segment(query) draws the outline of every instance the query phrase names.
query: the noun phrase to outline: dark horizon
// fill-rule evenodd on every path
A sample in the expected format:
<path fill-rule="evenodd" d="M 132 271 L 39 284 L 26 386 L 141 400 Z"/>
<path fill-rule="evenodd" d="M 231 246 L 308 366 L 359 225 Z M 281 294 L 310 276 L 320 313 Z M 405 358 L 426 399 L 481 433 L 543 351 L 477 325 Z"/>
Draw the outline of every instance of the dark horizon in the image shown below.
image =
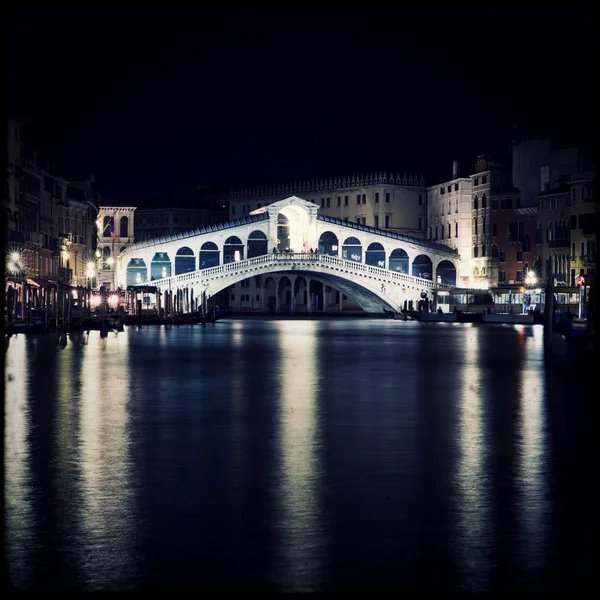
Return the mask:
<path fill-rule="evenodd" d="M 24 137 L 56 164 L 58 175 L 75 181 L 94 173 L 101 191 L 111 198 L 136 202 L 202 184 L 227 186 L 256 185 L 384 170 L 424 174 L 427 186 L 450 178 L 452 160 L 459 160 L 462 174 L 470 174 L 478 154 L 489 154 L 497 163 L 507 160 L 509 144 L 516 135 L 551 138 L 561 145 L 577 145 L 589 151 L 595 125 L 594 32 L 584 16 L 569 12 L 481 11 L 282 11 L 50 10 L 18 11 L 9 32 L 9 113 L 24 124 Z"/>

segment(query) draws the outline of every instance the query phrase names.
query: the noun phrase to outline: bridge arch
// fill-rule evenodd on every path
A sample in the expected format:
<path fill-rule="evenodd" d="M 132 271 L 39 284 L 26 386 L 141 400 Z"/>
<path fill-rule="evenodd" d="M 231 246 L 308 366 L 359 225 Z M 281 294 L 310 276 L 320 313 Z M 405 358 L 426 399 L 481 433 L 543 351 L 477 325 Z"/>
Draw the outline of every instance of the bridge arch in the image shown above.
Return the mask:
<path fill-rule="evenodd" d="M 254 230 L 249 235 L 247 241 L 247 258 L 252 258 L 264 255 L 268 253 L 268 243 L 267 236 L 261 230 Z"/>
<path fill-rule="evenodd" d="M 126 269 L 126 286 L 134 285 L 138 285 L 147 281 L 147 267 L 143 258 L 131 258 Z"/>
<path fill-rule="evenodd" d="M 378 242 L 373 242 L 367 247 L 365 255 L 365 263 L 368 265 L 384 269 L 386 256 L 384 248 L 382 244 Z"/>
<path fill-rule="evenodd" d="M 223 248 L 223 260 L 224 264 L 244 259 L 244 246 L 239 237 L 235 236 L 231 236 L 225 240 Z"/>
<path fill-rule="evenodd" d="M 339 256 L 339 241 L 337 236 L 333 232 L 329 231 L 324 231 L 320 236 L 318 242 L 318 252 L 320 253 L 327 254 L 333 256 Z"/>
<path fill-rule="evenodd" d="M 436 266 L 436 277 L 441 279 L 441 283 L 443 284 L 455 286 L 456 284 L 456 267 L 452 261 L 448 260 L 443 260 Z"/>
<path fill-rule="evenodd" d="M 342 258 L 346 260 L 350 260 L 356 262 L 362 263 L 362 245 L 358 238 L 353 236 L 346 238 L 342 246 Z"/>
<path fill-rule="evenodd" d="M 184 273 L 196 271 L 196 261 L 194 251 L 185 245 L 177 250 L 175 258 L 175 276 Z"/>
<path fill-rule="evenodd" d="M 288 249 L 294 252 L 303 252 L 308 251 L 307 244 L 307 232 L 309 220 L 309 215 L 306 209 L 299 205 L 288 205 L 283 207 L 276 213 L 277 235 L 277 249 L 282 252 Z"/>
<path fill-rule="evenodd" d="M 412 265 L 412 276 L 432 280 L 433 274 L 433 265 L 430 257 L 424 254 L 419 254 L 414 258 Z"/>
<path fill-rule="evenodd" d="M 400 248 L 395 248 L 391 253 L 389 259 L 389 270 L 395 271 L 400 273 L 407 274 L 409 273 L 409 258 L 407 253 L 404 249 Z"/>
<path fill-rule="evenodd" d="M 217 246 L 214 242 L 209 241 L 202 244 L 199 254 L 199 270 L 205 269 L 219 265 L 219 250 Z"/>
<path fill-rule="evenodd" d="M 150 272 L 151 276 L 150 280 L 163 279 L 167 277 L 171 277 L 171 261 L 167 252 L 156 252 L 152 258 Z"/>

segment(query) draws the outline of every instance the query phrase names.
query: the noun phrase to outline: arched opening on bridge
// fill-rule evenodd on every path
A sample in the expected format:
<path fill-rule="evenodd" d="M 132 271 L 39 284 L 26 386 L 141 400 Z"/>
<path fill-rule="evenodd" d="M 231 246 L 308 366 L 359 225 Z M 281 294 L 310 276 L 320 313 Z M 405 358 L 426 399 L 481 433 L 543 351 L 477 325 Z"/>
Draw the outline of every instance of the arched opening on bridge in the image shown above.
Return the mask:
<path fill-rule="evenodd" d="M 289 205 L 281 209 L 277 216 L 277 248 L 280 252 L 284 252 L 288 250 L 294 252 L 304 252 L 308 251 L 306 240 L 306 232 L 308 224 L 308 212 L 300 206 Z"/>
<path fill-rule="evenodd" d="M 194 271 L 196 266 L 194 253 L 192 249 L 184 246 L 178 249 L 175 258 L 175 275 Z"/>
<path fill-rule="evenodd" d="M 251 232 L 248 238 L 248 247 L 247 254 L 249 259 L 255 257 L 264 255 L 268 253 L 268 241 L 266 236 L 261 230 L 256 230 Z"/>
<path fill-rule="evenodd" d="M 265 281 L 264 289 L 263 306 L 263 311 L 275 311 L 276 307 L 276 296 L 277 290 L 274 278 L 268 277 Z"/>
<path fill-rule="evenodd" d="M 227 238 L 224 244 L 223 250 L 224 260 L 224 264 L 230 263 L 239 261 L 244 259 L 244 246 L 239 238 L 235 236 L 230 236 L 232 237 Z"/>
<path fill-rule="evenodd" d="M 129 237 L 128 234 L 128 223 L 129 221 L 127 216 L 122 216 L 120 220 L 120 229 L 119 233 L 120 237 L 125 238 Z"/>
<path fill-rule="evenodd" d="M 390 253 L 389 264 L 389 269 L 394 271 L 408 275 L 409 271 L 409 259 L 407 254 L 405 250 L 398 248 Z"/>
<path fill-rule="evenodd" d="M 300 276 L 295 279 L 294 285 L 294 289 L 293 293 L 294 303 L 294 310 L 298 310 L 304 312 L 307 310 L 308 296 L 308 292 L 307 281 L 305 277 Z"/>
<path fill-rule="evenodd" d="M 292 288 L 290 279 L 284 275 L 279 281 L 278 290 L 280 302 L 280 310 L 286 312 L 290 312 L 292 307 Z"/>
<path fill-rule="evenodd" d="M 451 261 L 447 260 L 442 260 L 438 265 L 436 271 L 436 276 L 439 282 L 443 284 L 456 286 L 456 269 L 454 265 Z"/>
<path fill-rule="evenodd" d="M 318 252 L 324 254 L 338 257 L 339 252 L 339 242 L 337 236 L 332 232 L 328 231 L 323 233 L 320 237 L 318 241 Z"/>
<path fill-rule="evenodd" d="M 425 279 L 432 280 L 432 261 L 427 255 L 421 254 L 416 257 L 413 262 L 412 269 L 412 275 L 415 277 L 419 277 Z"/>
<path fill-rule="evenodd" d="M 376 242 L 372 243 L 367 247 L 365 255 L 365 261 L 367 265 L 373 266 L 381 268 L 385 268 L 385 251 L 382 244 Z"/>
<path fill-rule="evenodd" d="M 359 240 L 355 237 L 348 237 L 344 242 L 342 248 L 342 258 L 346 260 L 350 260 L 356 262 L 362 262 L 362 246 Z"/>
<path fill-rule="evenodd" d="M 219 250 L 216 244 L 212 242 L 205 242 L 201 247 L 199 255 L 199 268 L 200 270 L 220 265 L 219 264 Z"/>
<path fill-rule="evenodd" d="M 132 258 L 129 262 L 126 271 L 126 280 L 127 286 L 132 285 L 136 285 L 144 283 L 147 279 L 147 268 L 144 259 L 138 258 Z"/>
<path fill-rule="evenodd" d="M 165 278 L 171 276 L 171 262 L 169 257 L 166 252 L 156 252 L 153 257 L 151 263 L 151 281 Z"/>
<path fill-rule="evenodd" d="M 284 252 L 290 249 L 289 223 L 289 220 L 287 216 L 282 213 L 279 213 L 277 219 L 277 250 L 280 252 Z"/>

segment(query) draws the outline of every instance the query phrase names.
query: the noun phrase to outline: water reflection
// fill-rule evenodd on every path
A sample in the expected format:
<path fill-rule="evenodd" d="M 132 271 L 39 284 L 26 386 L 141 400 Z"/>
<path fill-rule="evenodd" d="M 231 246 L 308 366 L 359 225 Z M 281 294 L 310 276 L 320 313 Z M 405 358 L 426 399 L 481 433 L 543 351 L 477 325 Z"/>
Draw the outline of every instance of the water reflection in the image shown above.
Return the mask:
<path fill-rule="evenodd" d="M 277 325 L 280 349 L 280 407 L 279 449 L 281 456 L 281 489 L 279 494 L 282 505 L 281 516 L 278 524 L 279 534 L 278 554 L 281 562 L 281 572 L 277 579 L 285 589 L 296 591 L 317 591 L 321 582 L 321 575 L 323 543 L 322 527 L 320 523 L 320 500 L 318 492 L 320 475 L 319 457 L 320 441 L 317 436 L 317 400 L 319 375 L 316 348 L 318 323 L 314 321 L 279 321 Z"/>
<path fill-rule="evenodd" d="M 485 381 L 479 362 L 479 340 L 480 330 L 477 326 L 465 330 L 464 364 L 461 375 L 463 390 L 460 398 L 458 434 L 459 454 L 457 476 L 458 493 L 456 498 L 459 532 L 456 542 L 458 550 L 462 577 L 462 584 L 466 591 L 483 591 L 488 588 L 491 567 L 490 558 L 491 543 L 490 538 L 490 507 L 489 484 L 486 470 L 487 448 L 483 423 L 484 400 L 486 396 Z"/>
<path fill-rule="evenodd" d="M 5 537 L 5 550 L 8 563 L 13 567 L 10 571 L 11 581 L 19 590 L 29 586 L 33 569 L 31 562 L 31 551 L 37 546 L 32 507 L 33 494 L 31 464 L 31 448 L 28 440 L 31 428 L 31 412 L 28 400 L 29 392 L 29 375 L 27 371 L 28 354 L 31 350 L 31 345 L 24 335 L 12 337 L 5 354 L 5 418 L 4 455 L 5 467 L 4 498 L 6 531 L 11 533 Z"/>
<path fill-rule="evenodd" d="M 87 588 L 121 588 L 131 585 L 135 570 L 136 519 L 134 501 L 135 488 L 130 453 L 130 428 L 127 404 L 130 392 L 130 373 L 127 360 L 127 332 L 111 339 L 109 344 L 95 332 L 91 332 L 83 359 L 79 443 L 81 455 L 79 461 L 81 466 L 82 526 L 85 532 L 82 542 L 83 574 L 87 579 Z"/>
<path fill-rule="evenodd" d="M 541 328 L 537 328 L 536 335 L 527 338 L 525 344 L 525 359 L 521 371 L 520 393 L 517 412 L 519 441 L 517 454 L 518 470 L 516 479 L 520 521 L 519 536 L 519 549 L 521 563 L 528 573 L 539 582 L 540 570 L 546 561 L 548 552 L 548 531 L 550 515 L 548 483 L 549 473 L 548 443 L 546 429 L 546 411 L 545 407 L 546 389 L 543 361 L 543 339 L 540 333 Z"/>

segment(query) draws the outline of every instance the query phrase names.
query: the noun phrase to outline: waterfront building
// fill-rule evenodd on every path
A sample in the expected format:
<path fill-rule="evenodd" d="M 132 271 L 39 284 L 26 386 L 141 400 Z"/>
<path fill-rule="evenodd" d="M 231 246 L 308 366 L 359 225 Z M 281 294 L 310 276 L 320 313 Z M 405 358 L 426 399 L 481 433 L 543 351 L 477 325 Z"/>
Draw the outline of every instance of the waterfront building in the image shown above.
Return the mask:
<path fill-rule="evenodd" d="M 96 250 L 96 235 L 95 228 L 98 193 L 92 179 L 80 182 L 69 182 L 56 174 L 56 170 L 50 161 L 23 142 L 20 122 L 8 118 L 8 163 L 5 192 L 5 228 L 8 252 L 19 256 L 20 274 L 30 277 L 50 278 L 74 285 L 83 285 L 83 256 Z"/>
<path fill-rule="evenodd" d="M 119 255 L 135 242 L 135 215 L 136 207 L 101 196 L 97 222 L 98 250 L 97 255 L 88 255 L 87 277 L 92 280 L 97 272 L 97 287 L 103 286 L 108 289 L 113 290 L 117 288 L 116 275 Z"/>
<path fill-rule="evenodd" d="M 457 161 L 453 161 L 452 179 L 427 188 L 427 231 L 429 240 L 444 244 L 457 250 L 461 258 L 457 286 L 466 287 L 475 284 L 472 274 L 471 250 L 472 246 L 472 190 L 473 182 L 471 177 L 459 177 L 459 165 Z"/>
<path fill-rule="evenodd" d="M 592 283 L 596 276 L 596 202 L 594 198 L 594 191 L 596 174 L 595 167 L 589 170 L 572 174 L 568 183 L 571 206 L 570 225 L 570 241 L 571 245 L 570 260 L 570 278 L 569 285 L 573 285 L 575 276 L 580 274 L 585 276 L 588 283 Z"/>

